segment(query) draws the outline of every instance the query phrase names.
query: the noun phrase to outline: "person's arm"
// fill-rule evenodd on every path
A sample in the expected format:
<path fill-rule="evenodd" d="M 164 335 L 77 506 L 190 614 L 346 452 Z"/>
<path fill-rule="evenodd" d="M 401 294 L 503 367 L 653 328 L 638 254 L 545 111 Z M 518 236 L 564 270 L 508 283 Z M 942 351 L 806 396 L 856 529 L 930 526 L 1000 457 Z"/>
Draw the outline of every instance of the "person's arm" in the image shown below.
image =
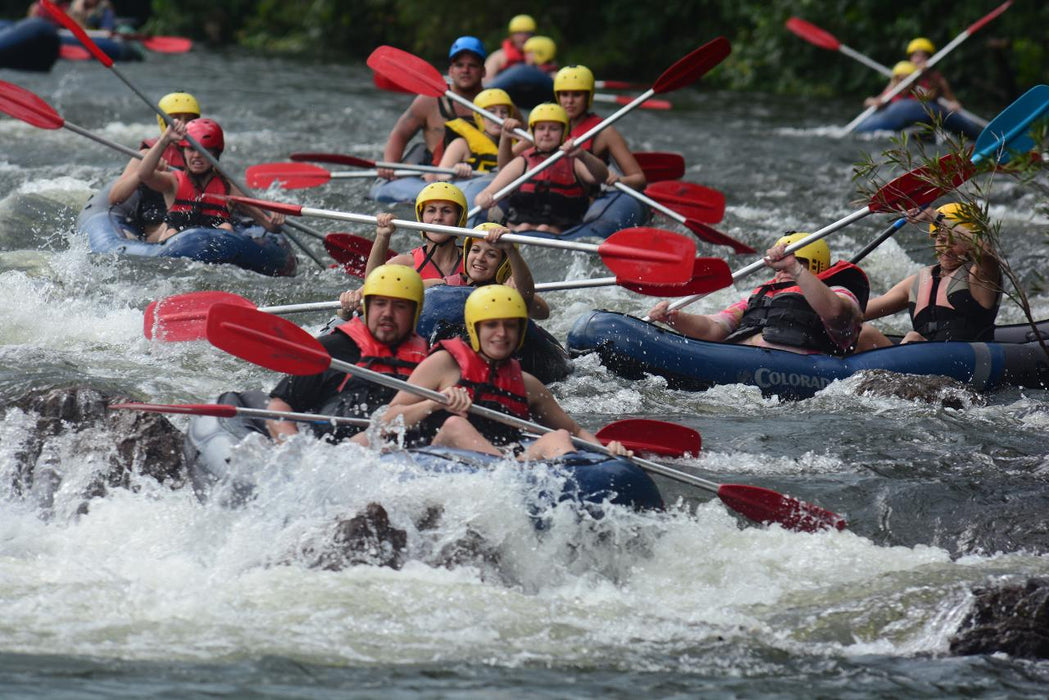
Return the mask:
<path fill-rule="evenodd" d="M 387 263 L 394 264 L 402 264 L 412 267 L 414 263 L 410 255 L 405 254 L 399 255 L 388 261 L 387 256 L 391 237 L 396 229 L 391 223 L 395 218 L 393 214 L 388 212 L 376 214 L 377 223 L 375 240 L 371 248 L 366 264 L 365 279 L 376 268 Z"/>
<path fill-rule="evenodd" d="M 137 175 L 138 179 L 152 189 L 164 194 L 166 200 L 173 200 L 177 185 L 177 178 L 170 172 L 158 170 L 164 152 L 169 145 L 183 138 L 186 132 L 184 123 L 178 120 L 167 127 L 160 138 L 156 142 L 145 154 L 137 167 Z"/>
<path fill-rule="evenodd" d="M 501 127 L 500 136 L 498 144 L 497 167 L 501 169 L 511 162 L 518 154 L 522 152 L 532 144 L 525 143 L 523 144 L 515 144 L 514 130 L 521 126 L 521 122 L 512 116 L 504 120 Z M 518 150 L 517 146 L 522 146 Z"/>
<path fill-rule="evenodd" d="M 966 232 L 962 234 L 968 239 L 970 246 L 970 254 L 974 262 L 970 272 L 969 285 L 972 296 L 985 308 L 989 309 L 994 307 L 999 301 L 999 296 L 1002 286 L 1002 275 L 1000 262 L 985 236 L 975 238 Z"/>
<path fill-rule="evenodd" d="M 498 242 L 502 235 L 511 231 L 506 228 L 503 227 L 487 231 L 485 238 L 487 242 L 500 248 L 506 252 L 511 266 L 511 274 L 507 281 L 521 294 L 527 308 L 531 308 L 535 293 L 534 280 L 530 269 L 517 247 L 512 244 L 505 243 L 500 245 Z"/>
<path fill-rule="evenodd" d="M 297 423 L 293 421 L 287 421 L 275 419 L 269 419 L 265 421 L 266 427 L 272 439 L 278 442 L 282 442 L 286 438 L 299 432 Z M 292 407 L 285 401 L 279 398 L 271 398 L 267 404 L 266 409 L 272 411 L 283 411 L 288 412 L 292 411 Z"/>
<path fill-rule="evenodd" d="M 487 77 L 486 84 L 504 69 L 506 61 L 505 52 L 501 48 L 492 52 L 487 58 L 484 63 L 485 73 Z"/>
<path fill-rule="evenodd" d="M 677 309 L 668 312 L 669 301 L 660 301 L 647 314 L 652 321 L 664 323 L 686 336 L 704 341 L 719 342 L 724 340 L 729 335 L 730 330 L 711 315 L 690 314 Z"/>
<path fill-rule="evenodd" d="M 462 401 L 457 391 L 445 394 L 455 401 L 447 405 L 402 390 L 395 395 L 381 418 L 384 425 L 389 425 L 399 417 L 403 420 L 406 428 L 411 428 L 434 413 L 443 410 L 455 413 L 464 413 L 467 409 L 461 406 Z M 444 351 L 439 351 L 429 356 L 414 369 L 407 381 L 417 386 L 443 392 L 453 387 L 461 375 L 457 364 L 450 354 Z"/>
<path fill-rule="evenodd" d="M 417 96 L 397 121 L 389 134 L 383 154 L 383 161 L 394 163 L 400 162 L 404 154 L 405 147 L 415 134 L 425 127 L 433 98 L 426 98 L 422 96 Z M 393 169 L 381 168 L 377 170 L 378 176 L 387 179 L 394 179 Z"/>
<path fill-rule="evenodd" d="M 475 205 L 482 209 L 486 209 L 490 207 L 495 203 L 494 194 L 514 180 L 521 176 L 525 171 L 525 160 L 522 158 L 517 158 L 509 163 L 507 166 L 503 167 L 490 184 L 475 196 Z"/>
<path fill-rule="evenodd" d="M 618 181 L 638 191 L 644 190 L 648 183 L 643 170 L 636 160 L 622 136 L 614 127 L 609 127 L 600 133 L 596 138 L 596 143 L 604 148 L 595 148 L 595 150 L 607 151 L 622 173 L 622 175 L 618 175 L 610 170 L 605 183 L 611 186 Z"/>
<path fill-rule="evenodd" d="M 448 174 L 428 173 L 424 175 L 424 180 L 429 182 L 450 180 L 454 177 L 462 179 L 472 176 L 472 170 L 466 161 L 470 155 L 469 147 L 465 138 L 459 137 L 452 141 L 445 150 L 439 164 L 440 168 L 450 168 L 456 171 L 455 176 Z"/>
<path fill-rule="evenodd" d="M 605 163 L 588 151 L 575 146 L 573 140 L 570 139 L 563 144 L 562 149 L 568 152 L 570 157 L 575 157 L 574 170 L 579 179 L 591 185 L 604 183 L 608 179 L 609 171 Z"/>
<path fill-rule="evenodd" d="M 134 194 L 141 182 L 139 178 L 138 171 L 140 160 L 132 158 L 127 165 L 119 178 L 110 189 L 108 199 L 110 205 L 114 205 L 121 204 Z M 166 169 L 166 165 L 162 160 L 160 165 L 161 169 Z M 148 151 L 141 151 L 144 154 Z"/>
<path fill-rule="evenodd" d="M 884 294 L 869 300 L 864 315 L 864 320 L 871 320 L 894 314 L 907 308 L 909 300 L 909 290 L 915 279 L 916 275 L 911 275 L 899 282 Z"/>
<path fill-rule="evenodd" d="M 942 98 L 944 107 L 953 113 L 961 110 L 961 104 L 953 92 L 945 77 L 941 74 L 937 73 L 937 78 L 936 82 L 937 86 L 938 97 Z"/>

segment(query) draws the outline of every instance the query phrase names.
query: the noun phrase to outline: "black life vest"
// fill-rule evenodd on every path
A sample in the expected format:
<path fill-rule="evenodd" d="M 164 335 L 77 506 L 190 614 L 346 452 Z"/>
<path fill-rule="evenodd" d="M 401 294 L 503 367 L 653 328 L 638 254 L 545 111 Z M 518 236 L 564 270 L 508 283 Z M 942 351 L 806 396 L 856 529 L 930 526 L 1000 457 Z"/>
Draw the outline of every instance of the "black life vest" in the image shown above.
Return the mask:
<path fill-rule="evenodd" d="M 510 224 L 548 224 L 564 230 L 582 222 L 590 203 L 589 198 L 590 190 L 582 184 L 575 174 L 575 158 L 562 156 L 555 164 L 542 171 L 523 184 L 507 198 L 506 221 Z M 519 155 L 525 162 L 525 171 L 531 170 L 553 154 L 540 153 L 533 147 Z"/>
<path fill-rule="evenodd" d="M 967 262 L 955 271 L 946 284 L 942 284 L 941 265 L 924 268 L 919 272 L 911 289 L 909 307 L 914 330 L 930 341 L 974 341 L 985 342 L 993 339 L 995 321 L 1001 301 L 1001 291 L 997 293 L 995 305 L 988 310 L 973 297 L 970 287 L 970 274 L 974 263 Z"/>
<path fill-rule="evenodd" d="M 178 181 L 178 186 L 175 199 L 165 218 L 168 225 L 180 231 L 190 228 L 216 228 L 232 220 L 228 206 L 213 204 L 202 199 L 204 194 L 228 195 L 231 187 L 220 175 L 213 171 L 209 172 L 208 179 L 202 189 L 198 179 L 183 171 L 175 171 L 175 175 Z"/>
<path fill-rule="evenodd" d="M 725 342 L 738 342 L 760 332 L 766 342 L 841 356 L 848 353 L 852 348 L 841 348 L 829 336 L 820 317 L 807 302 L 799 286 L 792 281 L 777 283 L 769 283 L 759 287 L 752 293 L 738 329 L 726 338 Z M 869 283 L 865 274 L 860 268 L 846 261 L 841 261 L 816 276 L 828 286 L 841 286 L 852 292 L 859 302 L 861 312 L 866 306 L 869 294 Z"/>
<path fill-rule="evenodd" d="M 131 214 L 132 221 L 140 226 L 153 226 L 164 221 L 168 210 L 163 194 L 149 187 L 143 183 L 138 186 L 137 191 L 138 199 L 134 210 Z M 171 144 L 165 150 L 162 157 L 171 167 L 184 168 L 185 164 L 181 149 L 176 144 Z M 157 138 L 144 139 L 140 144 L 140 149 L 149 149 L 157 142 Z"/>

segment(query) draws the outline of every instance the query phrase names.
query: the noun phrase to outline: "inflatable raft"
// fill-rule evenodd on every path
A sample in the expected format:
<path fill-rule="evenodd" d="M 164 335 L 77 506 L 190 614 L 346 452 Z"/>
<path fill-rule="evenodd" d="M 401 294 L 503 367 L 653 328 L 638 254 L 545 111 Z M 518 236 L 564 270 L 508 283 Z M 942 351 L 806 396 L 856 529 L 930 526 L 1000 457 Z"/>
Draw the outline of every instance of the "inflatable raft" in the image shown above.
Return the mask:
<path fill-rule="evenodd" d="M 104 30 L 89 30 L 88 33 L 94 43 L 110 58 L 114 61 L 140 61 L 144 59 L 144 51 L 137 42 L 125 39 Z M 66 29 L 59 29 L 58 34 L 62 45 L 81 47 L 81 43 L 72 32 Z"/>
<path fill-rule="evenodd" d="M 0 20 L 0 69 L 8 69 L 45 72 L 50 70 L 58 57 L 60 42 L 56 26 L 43 18 L 29 18 L 14 22 Z"/>
<path fill-rule="evenodd" d="M 598 506 L 610 503 L 642 510 L 663 508 L 663 500 L 653 480 L 633 462 L 594 452 L 575 452 L 555 461 L 543 462 L 561 479 L 544 479 L 540 483 L 536 463 L 522 464 L 521 474 L 527 485 L 534 487 L 529 495 L 532 504 L 564 502 Z M 227 503 L 233 505 L 249 499 L 254 485 L 231 474 L 229 470 L 233 448 L 252 432 L 267 435 L 263 419 L 196 416 L 190 422 L 183 449 L 196 494 L 204 501 L 218 484 L 224 484 L 228 494 Z M 483 472 L 502 458 L 470 451 L 439 447 L 426 447 L 390 452 L 380 458 L 382 462 L 403 470 L 405 478 L 439 477 L 443 474 Z M 268 397 L 261 391 L 248 392 L 226 392 L 217 402 L 243 407 L 264 408 Z M 549 489 L 554 482 L 561 482 L 555 494 Z"/>
<path fill-rule="evenodd" d="M 913 343 L 875 350 L 846 357 L 793 353 L 787 351 L 696 340 L 627 315 L 605 311 L 594 311 L 577 320 L 568 337 L 568 349 L 575 356 L 596 351 L 608 369 L 628 379 L 639 379 L 648 374 L 665 377 L 672 388 L 698 391 L 722 384 L 746 384 L 759 387 L 763 394 L 795 399 L 810 397 L 834 381 L 864 370 L 878 369 L 907 374 L 945 376 L 964 383 L 981 392 L 1008 386 L 1049 388 L 1049 358 L 1038 342 L 1030 325 L 998 326 L 994 342 Z M 1038 323 L 1038 331 L 1049 340 L 1049 320 Z"/>
<path fill-rule="evenodd" d="M 876 112 L 859 124 L 854 131 L 859 132 L 888 131 L 900 131 L 916 125 L 934 124 L 934 120 L 941 120 L 942 128 L 951 132 L 964 135 L 974 140 L 981 134 L 981 127 L 957 113 L 949 112 L 935 102 L 924 102 L 914 99 L 902 99 L 891 103 L 883 109 Z"/>
<path fill-rule="evenodd" d="M 535 66 L 518 63 L 499 73 L 486 87 L 504 89 L 510 96 L 514 104 L 519 108 L 530 109 L 540 103 L 554 101 L 553 77 Z"/>
<path fill-rule="evenodd" d="M 235 265 L 261 274 L 273 276 L 290 276 L 296 273 L 297 262 L 286 236 L 269 232 L 259 226 L 240 226 L 233 231 L 211 228 L 195 228 L 187 229 L 161 243 L 148 243 L 142 237 L 142 230 L 132 222 L 130 215 L 137 208 L 137 194 L 120 205 L 110 206 L 108 200 L 108 186 L 91 198 L 77 219 L 77 232 L 88 237 L 91 250 L 96 253 L 113 253 L 132 256 L 188 258 L 206 263 Z"/>

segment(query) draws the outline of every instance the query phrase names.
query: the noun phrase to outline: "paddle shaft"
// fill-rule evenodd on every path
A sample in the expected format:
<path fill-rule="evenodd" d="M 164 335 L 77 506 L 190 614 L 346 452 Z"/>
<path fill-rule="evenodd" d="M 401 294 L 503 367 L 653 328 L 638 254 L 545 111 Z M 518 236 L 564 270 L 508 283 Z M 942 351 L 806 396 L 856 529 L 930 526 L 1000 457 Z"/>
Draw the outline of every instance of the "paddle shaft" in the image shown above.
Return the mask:
<path fill-rule="evenodd" d="M 100 144 L 107 146 L 127 155 L 141 160 L 143 156 L 140 152 L 118 143 L 114 142 L 67 121 L 63 120 L 63 127 L 80 135 L 88 138 Z"/>
<path fill-rule="evenodd" d="M 399 163 L 383 162 L 375 162 L 373 168 L 384 168 L 420 172 L 456 175 L 455 169 L 440 167 Z M 476 176 L 485 174 L 479 171 L 472 171 L 472 176 Z M 333 178 L 339 175 L 341 173 L 332 173 Z"/>
<path fill-rule="evenodd" d="M 863 121 L 894 97 L 907 89 L 919 79 L 924 73 L 932 68 L 940 60 L 968 38 L 974 32 L 1006 10 L 1012 4 L 1012 0 L 1006 2 L 967 28 L 928 60 L 920 69 L 907 76 L 896 86 L 887 93 L 878 97 L 878 104 L 867 108 L 843 129 L 845 133 L 851 132 Z"/>
<path fill-rule="evenodd" d="M 629 103 L 601 121 L 585 133 L 574 139 L 575 143 L 583 143 L 630 112 L 647 99 L 656 93 L 654 89 L 650 88 Z M 558 150 L 548 158 L 507 185 L 493 195 L 493 203 L 499 201 L 517 189 L 535 175 L 550 167 L 568 154 L 564 151 Z M 476 206 L 468 214 L 468 218 L 472 217 L 481 212 L 481 208 Z"/>

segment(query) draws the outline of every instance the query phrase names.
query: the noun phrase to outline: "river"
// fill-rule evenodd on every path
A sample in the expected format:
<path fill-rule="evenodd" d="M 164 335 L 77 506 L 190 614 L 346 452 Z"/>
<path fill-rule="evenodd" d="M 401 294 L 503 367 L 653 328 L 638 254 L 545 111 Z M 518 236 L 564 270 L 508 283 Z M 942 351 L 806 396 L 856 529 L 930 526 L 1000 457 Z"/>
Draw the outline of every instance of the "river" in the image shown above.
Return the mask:
<path fill-rule="evenodd" d="M 189 489 L 171 490 L 143 477 L 81 508 L 79 492 L 112 447 L 107 440 L 68 436 L 47 444 L 47 459 L 64 478 L 48 509 L 11 490 L 17 449 L 33 426 L 23 413 L 9 408 L 0 429 L 0 695 L 7 697 L 453 697 L 819 696 L 850 697 L 1043 695 L 1049 666 L 999 656 L 951 657 L 947 643 L 971 604 L 973 586 L 1049 574 L 1046 533 L 1049 415 L 1046 391 L 1009 389 L 975 400 L 963 395 L 960 406 L 859 394 L 854 380 L 834 384 L 810 400 L 787 403 L 737 384 L 697 394 L 668 390 L 662 380 L 623 381 L 588 357 L 554 391 L 565 407 L 592 429 L 622 416 L 651 416 L 693 426 L 704 436 L 701 456 L 671 463 L 710 479 L 771 487 L 847 515 L 848 531 L 805 534 L 743 524 L 718 502 L 689 487 L 660 480 L 669 509 L 658 516 L 614 511 L 600 522 L 557 515 L 552 527 L 537 533 L 512 498 L 508 467 L 488 476 L 406 484 L 378 477 L 374 455 L 301 439 L 279 450 L 249 444 L 237 458 L 260 474 L 258 499 L 238 511 L 198 503 Z M 196 290 L 229 290 L 262 305 L 332 300 L 354 280 L 302 258 L 298 277 L 275 280 L 229 267 L 93 256 L 72 224 L 87 195 L 119 173 L 127 159 L 66 130 L 48 131 L 0 116 L 0 397 L 9 403 L 33 389 L 80 384 L 153 402 L 208 402 L 227 389 L 270 389 L 277 376 L 202 343 L 158 343 L 142 337 L 142 311 L 151 300 Z M 635 111 L 619 127 L 634 149 L 683 152 L 687 179 L 725 191 L 729 208 L 720 229 L 761 249 L 786 229 L 813 230 L 857 209 L 853 164 L 889 146 L 885 139 L 832 136 L 860 107 L 851 103 L 710 92 L 691 88 L 672 94 L 673 112 Z M 341 152 L 379 159 L 386 132 L 409 98 L 373 89 L 367 69 L 201 50 L 120 67 L 147 96 L 188 89 L 227 131 L 224 164 L 238 170 L 303 150 Z M 337 514 L 379 500 L 402 527 L 430 503 L 446 509 L 442 527 L 427 540 L 409 526 L 411 559 L 401 571 L 365 566 L 322 572 L 285 560 Z M 0 77 L 37 93 L 69 121 L 130 146 L 158 132 L 154 118 L 124 85 L 95 62 L 61 62 L 50 75 L 0 73 Z M 992 188 L 991 215 L 1001 221 L 1007 254 L 1024 280 L 1033 281 L 1044 257 L 1046 219 L 1035 214 L 1036 193 L 1001 178 Z M 562 340 L 575 319 L 595 306 L 643 315 L 654 299 L 610 288 L 550 294 L 553 318 L 544 325 Z M 911 227 L 864 261 L 878 293 L 931 259 L 927 236 Z M 500 550 L 499 566 L 435 567 L 426 562 L 429 549 L 470 528 Z M 362 181 L 344 181 L 278 196 L 316 206 L 374 213 Z M 600 274 L 600 264 L 583 256 L 527 251 L 539 282 Z M 889 223 L 873 216 L 827 239 L 837 257 L 849 257 Z M 717 310 L 746 292 L 745 284 L 700 301 L 695 310 Z M 1035 317 L 1049 318 L 1049 293 L 1032 294 Z M 1019 308 L 1006 301 L 999 322 L 1021 322 Z M 416 239 L 401 231 L 393 241 L 403 251 Z M 313 329 L 327 319 L 319 315 L 295 319 Z M 356 230 L 313 219 L 322 231 Z M 907 323 L 902 316 L 882 325 L 898 333 Z"/>

